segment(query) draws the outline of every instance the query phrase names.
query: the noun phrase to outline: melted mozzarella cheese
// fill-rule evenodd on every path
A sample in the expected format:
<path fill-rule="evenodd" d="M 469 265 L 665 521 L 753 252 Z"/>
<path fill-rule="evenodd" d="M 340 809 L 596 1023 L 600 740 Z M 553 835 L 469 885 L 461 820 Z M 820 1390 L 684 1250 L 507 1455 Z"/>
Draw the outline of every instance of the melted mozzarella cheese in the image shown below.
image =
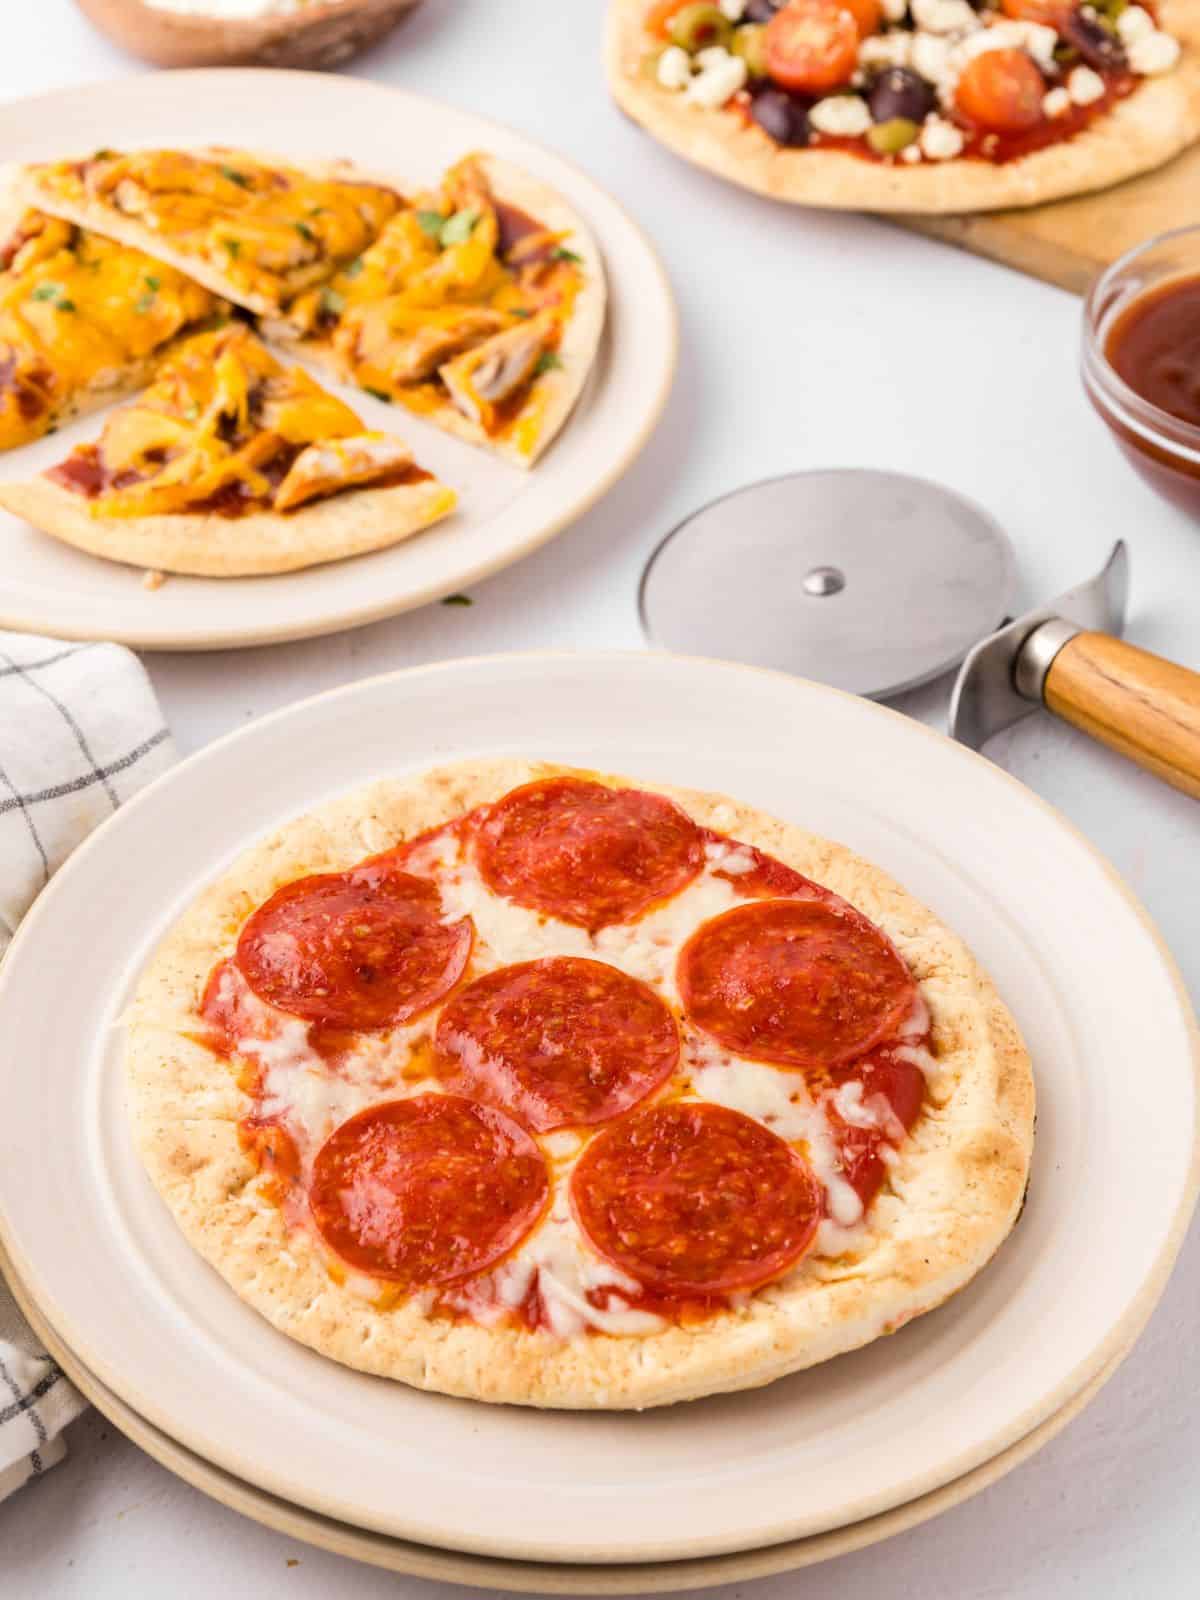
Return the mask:
<path fill-rule="evenodd" d="M 438 833 L 408 855 L 405 868 L 438 884 L 446 924 L 470 917 L 476 930 L 471 974 L 554 955 L 604 960 L 653 987 L 679 1012 L 675 973 L 681 948 L 702 924 L 744 902 L 735 881 L 758 864 L 753 851 L 735 841 L 714 840 L 707 845 L 705 867 L 691 884 L 632 924 L 601 929 L 596 935 L 493 895 L 456 831 Z M 662 1329 L 663 1319 L 628 1303 L 640 1286 L 592 1250 L 571 1213 L 568 1196 L 571 1173 L 588 1140 L 581 1131 L 557 1130 L 539 1138 L 551 1172 L 552 1202 L 545 1218 L 498 1269 L 437 1296 L 427 1294 L 428 1310 L 438 1300 L 492 1326 L 522 1307 L 536 1285 L 546 1325 L 559 1338 L 576 1338 L 590 1330 L 635 1337 Z M 445 1092 L 437 1080 L 409 1077 L 414 1049 L 428 1043 L 437 1013 L 383 1035 L 366 1035 L 333 1066 L 308 1045 L 308 1025 L 267 1005 L 247 991 L 240 1001 L 253 1033 L 238 1048 L 262 1067 L 261 1109 L 291 1131 L 307 1174 L 319 1146 L 340 1123 L 371 1104 L 419 1093 Z M 681 1068 L 691 1083 L 686 1093 L 747 1115 L 801 1150 L 826 1192 L 828 1214 L 818 1228 L 813 1255 L 835 1257 L 850 1253 L 862 1237 L 863 1203 L 841 1171 L 826 1108 L 811 1098 L 801 1074 L 731 1055 L 686 1024 L 682 1030 Z M 850 1081 L 831 1098 L 837 1114 L 846 1125 L 880 1130 L 886 1140 L 901 1141 L 905 1133 L 883 1095 L 864 1096 L 862 1083 Z M 937 1062 L 917 1042 L 930 1026 L 927 1007 L 919 996 L 894 1053 L 932 1074 Z M 345 1287 L 370 1299 L 379 1296 L 377 1282 L 349 1273 Z M 380 851 L 390 842 L 363 828 L 367 847 Z M 889 1162 L 896 1152 L 884 1142 L 879 1155 Z"/>

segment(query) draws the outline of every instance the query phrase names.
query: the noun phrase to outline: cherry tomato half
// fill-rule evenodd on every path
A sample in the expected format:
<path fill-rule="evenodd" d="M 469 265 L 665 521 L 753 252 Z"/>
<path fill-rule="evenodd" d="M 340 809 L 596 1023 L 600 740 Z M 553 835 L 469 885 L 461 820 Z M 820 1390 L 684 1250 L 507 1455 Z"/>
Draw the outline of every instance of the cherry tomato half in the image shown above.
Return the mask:
<path fill-rule="evenodd" d="M 1054 27 L 1060 34 L 1075 8 L 1075 0 L 1001 0 L 1001 8 L 1006 16 L 1013 19 Z"/>
<path fill-rule="evenodd" d="M 856 25 L 860 41 L 878 32 L 883 20 L 882 0 L 842 0 L 843 7 L 850 11 Z"/>
<path fill-rule="evenodd" d="M 782 87 L 797 92 L 819 94 L 847 82 L 856 67 L 860 34 L 855 14 L 839 0 L 792 0 L 767 23 L 766 42 L 768 75 Z"/>
<path fill-rule="evenodd" d="M 979 54 L 967 64 L 958 82 L 955 96 L 958 109 L 982 128 L 999 133 L 1022 133 L 1041 121 L 1045 85 L 1042 75 L 1032 59 L 1021 50 L 1002 49 Z"/>

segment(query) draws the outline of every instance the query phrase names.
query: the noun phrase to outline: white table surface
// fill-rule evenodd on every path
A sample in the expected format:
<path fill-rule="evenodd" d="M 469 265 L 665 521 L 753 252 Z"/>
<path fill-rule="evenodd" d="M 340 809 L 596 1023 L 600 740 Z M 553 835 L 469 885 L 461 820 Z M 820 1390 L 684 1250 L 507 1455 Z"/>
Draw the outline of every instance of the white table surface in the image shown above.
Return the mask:
<path fill-rule="evenodd" d="M 938 477 L 985 503 L 1010 531 L 1022 569 L 1022 604 L 1048 597 L 1097 568 L 1117 534 L 1130 540 L 1135 578 L 1128 637 L 1200 669 L 1200 530 L 1153 497 L 1121 462 L 1083 400 L 1075 369 L 1080 304 L 1064 293 L 870 220 L 781 210 L 682 166 L 620 117 L 606 99 L 598 59 L 601 0 L 429 0 L 413 21 L 354 70 L 484 112 L 555 144 L 615 191 L 656 241 L 677 288 L 683 351 L 676 392 L 654 442 L 605 503 L 537 555 L 474 589 L 472 608 L 431 608 L 334 638 L 225 655 L 159 656 L 148 664 L 184 751 L 293 699 L 376 672 L 455 655 L 541 646 L 637 647 L 636 578 L 653 543 L 691 508 L 745 481 L 803 466 L 863 464 Z M 1080 1595 L 1099 1600 L 1195 1596 L 1200 1557 L 1200 1240 L 1194 1231 L 1143 1341 L 1095 1403 L 1037 1458 L 968 1504 L 907 1535 L 816 1570 L 711 1592 L 728 1600 L 809 1600 L 835 1592 L 843 1600 L 921 1593 L 964 1600 Z M 72 1427 L 68 1462 L 0 1507 L 0 1596 L 244 1595 L 453 1600 L 454 1590 L 357 1566 L 263 1530 L 184 1486 L 92 1413 Z M 1039 714 L 994 743 L 989 753 L 1065 812 L 1115 863 L 1148 906 L 1200 996 L 1200 809 Z M 7 0 L 0 95 L 10 98 L 132 70 L 64 0 Z M 937 725 L 945 718 L 945 683 L 908 697 L 903 708 Z"/>

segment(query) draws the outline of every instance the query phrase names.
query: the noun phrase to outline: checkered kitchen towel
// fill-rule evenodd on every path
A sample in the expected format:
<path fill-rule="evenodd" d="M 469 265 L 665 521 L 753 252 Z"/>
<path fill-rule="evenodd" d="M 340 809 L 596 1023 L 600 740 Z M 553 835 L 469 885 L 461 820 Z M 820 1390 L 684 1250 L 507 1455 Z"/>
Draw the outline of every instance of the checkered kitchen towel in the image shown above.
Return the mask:
<path fill-rule="evenodd" d="M 171 764 L 175 754 L 163 717 L 140 662 L 124 648 L 107 644 L 78 644 L 0 631 L 0 956 L 32 900 L 76 845 L 133 793 Z M 84 1401 L 36 1341 L 0 1278 L 0 1500 L 63 1456 L 62 1430 L 82 1409 Z M 0 1112 L 3 1116 L 3 1070 L 17 1070 L 0 1052 Z"/>

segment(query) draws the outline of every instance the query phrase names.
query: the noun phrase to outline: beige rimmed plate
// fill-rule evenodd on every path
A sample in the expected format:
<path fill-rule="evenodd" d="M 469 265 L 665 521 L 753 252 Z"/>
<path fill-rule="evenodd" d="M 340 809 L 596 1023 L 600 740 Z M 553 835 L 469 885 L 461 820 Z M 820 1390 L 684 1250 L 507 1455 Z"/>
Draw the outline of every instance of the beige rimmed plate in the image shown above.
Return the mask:
<path fill-rule="evenodd" d="M 388 1537 L 511 1560 L 579 1564 L 677 1561 L 751 1550 L 847 1528 L 941 1489 L 995 1458 L 1073 1402 L 1132 1341 L 1161 1290 L 1195 1200 L 1197 1095 L 1195 1024 L 1172 962 L 1135 902 L 1096 853 L 1049 807 L 986 761 L 884 708 L 779 674 L 669 656 L 536 654 L 447 663 L 360 683 L 267 718 L 184 762 L 119 812 L 56 876 L 18 932 L 0 978 L 0 1065 L 7 1116 L 0 1138 L 0 1236 L 39 1309 L 84 1364 L 129 1407 L 202 1458 L 286 1501 Z M 766 1389 L 643 1414 L 583 1415 L 490 1407 L 419 1393 L 341 1368 L 277 1334 L 190 1251 L 139 1167 L 125 1125 L 116 1022 L 147 952 L 184 903 L 249 840 L 340 790 L 451 758 L 514 752 L 720 790 L 846 842 L 899 878 L 972 944 L 1015 1013 L 1033 1052 L 1041 1108 L 1030 1201 L 1012 1238 L 970 1289 L 889 1339 Z M 1154 1095 L 1146 1096 L 1136 1062 L 1154 1063 Z"/>
<path fill-rule="evenodd" d="M 674 1563 L 598 1567 L 514 1562 L 445 1551 L 406 1542 L 339 1523 L 273 1497 L 191 1453 L 148 1422 L 96 1379 L 57 1337 L 27 1295 L 0 1248 L 0 1268 L 42 1341 L 82 1393 L 127 1437 L 190 1486 L 272 1530 L 337 1555 L 412 1576 L 520 1593 L 630 1595 L 672 1592 L 770 1576 L 846 1555 L 915 1527 L 981 1492 L 1033 1455 L 1060 1432 L 1089 1404 L 1121 1363 L 1123 1351 L 1068 1405 L 997 1457 L 941 1489 L 894 1510 L 843 1529 L 755 1551 Z"/>
<path fill-rule="evenodd" d="M 219 580 L 172 576 L 160 590 L 143 588 L 141 572 L 79 553 L 0 511 L 0 626 L 70 638 L 106 638 L 149 649 L 211 649 L 274 642 L 339 630 L 401 612 L 460 589 L 528 554 L 579 517 L 621 476 L 648 440 L 665 403 L 674 371 L 677 337 L 673 297 L 654 250 L 612 197 L 569 163 L 514 131 L 449 106 L 361 80 L 326 75 L 246 69 L 146 75 L 57 92 L 0 107 L 0 149 L 6 162 L 87 153 L 97 146 L 240 144 L 299 160 L 347 157 L 410 188 L 435 180 L 447 164 L 478 148 L 518 164 L 563 194 L 593 232 L 606 266 L 609 294 L 608 322 L 590 379 L 570 420 L 531 472 L 520 469 L 445 435 L 418 418 L 353 389 L 331 385 L 374 428 L 391 429 L 410 442 L 420 463 L 457 490 L 460 507 L 449 519 L 388 550 L 281 576 Z M 70 424 L 48 439 L 0 455 L 0 476 L 26 477 L 61 459 L 75 443 L 95 436 L 96 416 Z"/>

